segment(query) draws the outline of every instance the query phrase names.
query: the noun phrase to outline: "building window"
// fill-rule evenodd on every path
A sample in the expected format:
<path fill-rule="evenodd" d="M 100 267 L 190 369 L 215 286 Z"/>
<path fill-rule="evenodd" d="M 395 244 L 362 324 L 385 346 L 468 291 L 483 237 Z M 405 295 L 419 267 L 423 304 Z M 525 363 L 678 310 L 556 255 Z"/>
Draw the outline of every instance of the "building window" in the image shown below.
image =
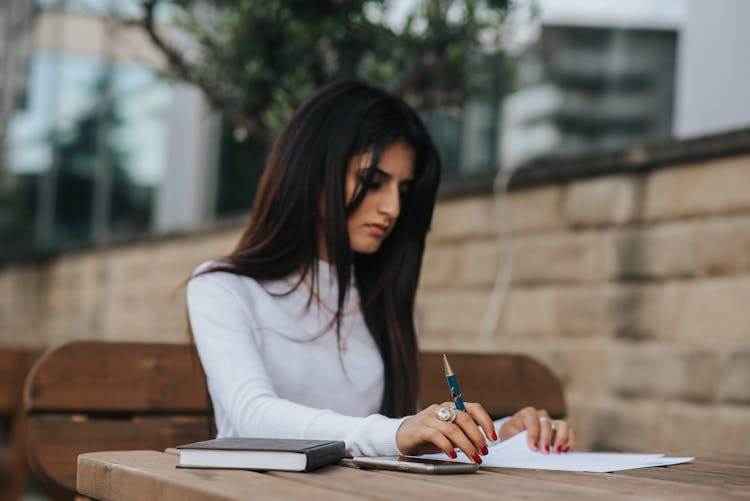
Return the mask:
<path fill-rule="evenodd" d="M 160 181 L 164 170 L 166 117 L 169 101 L 168 87 L 152 70 L 137 64 L 108 62 L 92 57 L 39 51 L 31 57 L 26 107 L 13 115 L 7 132 L 5 167 L 19 177 L 33 202 L 37 246 L 49 248 L 85 243 L 94 239 L 105 240 L 147 231 L 150 224 L 153 191 Z"/>
<path fill-rule="evenodd" d="M 511 168 L 541 156 L 582 154 L 620 147 L 639 140 L 670 137 L 672 130 L 672 116 L 677 35 L 674 30 L 627 29 L 607 27 L 544 25 L 538 42 L 521 57 L 519 64 L 519 90 L 505 100 L 503 118 L 503 165 Z"/>

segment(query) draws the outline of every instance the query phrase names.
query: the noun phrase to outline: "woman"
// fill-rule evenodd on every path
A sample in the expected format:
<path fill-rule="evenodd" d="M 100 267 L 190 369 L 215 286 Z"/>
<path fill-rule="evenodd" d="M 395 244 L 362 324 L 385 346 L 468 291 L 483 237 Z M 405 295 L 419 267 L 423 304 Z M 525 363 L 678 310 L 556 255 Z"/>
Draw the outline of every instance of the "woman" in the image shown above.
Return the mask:
<path fill-rule="evenodd" d="M 400 99 L 362 83 L 344 80 L 322 89 L 299 108 L 272 147 L 258 190 L 250 221 L 234 251 L 223 259 L 200 266 L 189 283 L 187 295 L 190 326 L 206 374 L 219 436 L 250 436 L 344 440 L 350 456 L 412 454 L 442 451 L 455 458 L 455 447 L 478 463 L 487 451 L 485 437 L 497 441 L 495 425 L 479 403 L 469 403 L 452 421 L 433 404 L 417 413 L 417 345 L 413 320 L 413 308 L 427 231 L 431 221 L 440 174 L 440 157 L 419 116 Z M 568 450 L 573 444 L 573 435 L 565 421 L 551 422 L 545 411 L 528 408 L 498 423 L 500 439 L 527 429 L 532 443 L 540 442 L 541 449 Z"/>

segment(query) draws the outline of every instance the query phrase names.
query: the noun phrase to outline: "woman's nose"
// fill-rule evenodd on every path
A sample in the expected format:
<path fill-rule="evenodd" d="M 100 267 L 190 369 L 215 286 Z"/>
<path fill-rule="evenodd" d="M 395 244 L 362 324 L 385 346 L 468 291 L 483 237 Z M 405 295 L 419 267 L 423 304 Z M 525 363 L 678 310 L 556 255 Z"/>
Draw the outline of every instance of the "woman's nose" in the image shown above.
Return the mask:
<path fill-rule="evenodd" d="M 384 195 L 379 208 L 380 212 L 395 220 L 398 217 L 400 209 L 400 195 L 398 189 L 389 189 Z"/>

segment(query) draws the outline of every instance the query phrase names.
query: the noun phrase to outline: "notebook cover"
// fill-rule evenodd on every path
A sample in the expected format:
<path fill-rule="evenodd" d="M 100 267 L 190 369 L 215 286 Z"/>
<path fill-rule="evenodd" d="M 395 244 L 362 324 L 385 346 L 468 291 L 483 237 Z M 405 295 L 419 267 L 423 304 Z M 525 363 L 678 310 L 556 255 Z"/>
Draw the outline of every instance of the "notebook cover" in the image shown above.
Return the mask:
<path fill-rule="evenodd" d="M 287 439 L 261 438 L 227 437 L 177 446 L 177 449 L 181 449 L 246 451 L 250 452 L 255 451 L 284 452 L 305 454 L 307 459 L 305 471 L 310 471 L 336 462 L 345 456 L 345 446 L 344 441 Z"/>

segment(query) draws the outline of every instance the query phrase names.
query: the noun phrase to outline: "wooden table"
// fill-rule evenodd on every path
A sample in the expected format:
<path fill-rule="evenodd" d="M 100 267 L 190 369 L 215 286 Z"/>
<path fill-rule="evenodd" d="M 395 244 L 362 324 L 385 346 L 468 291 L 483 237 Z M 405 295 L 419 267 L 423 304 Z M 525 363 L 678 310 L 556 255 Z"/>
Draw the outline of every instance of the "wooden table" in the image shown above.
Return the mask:
<path fill-rule="evenodd" d="M 428 499 L 435 501 L 454 499 L 553 499 L 557 501 L 585 499 L 672 499 L 687 500 L 750 499 L 750 456 L 718 455 L 698 459 L 690 464 L 632 470 L 608 474 L 489 468 L 473 474 L 453 475 L 427 475 L 378 470 L 362 470 L 341 466 L 330 466 L 311 473 L 269 472 L 205 469 L 175 469 L 178 459 L 175 455 L 153 451 L 119 451 L 83 454 L 79 456 L 77 479 L 79 492 L 97 499 L 117 501 L 186 500 L 303 499 L 307 501 L 319 499 Z"/>

